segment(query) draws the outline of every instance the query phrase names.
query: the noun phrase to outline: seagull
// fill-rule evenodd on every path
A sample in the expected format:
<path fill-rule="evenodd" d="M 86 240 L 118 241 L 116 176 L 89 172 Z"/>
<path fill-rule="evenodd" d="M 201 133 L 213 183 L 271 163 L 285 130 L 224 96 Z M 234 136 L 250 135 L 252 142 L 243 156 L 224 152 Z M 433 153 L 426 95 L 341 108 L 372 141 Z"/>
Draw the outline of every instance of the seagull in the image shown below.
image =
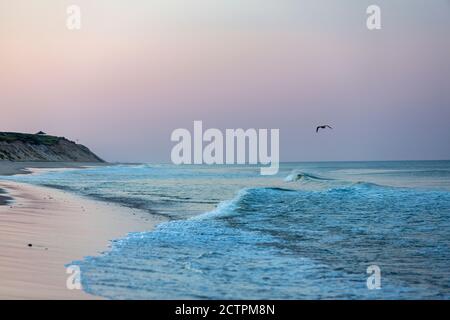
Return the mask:
<path fill-rule="evenodd" d="M 325 128 L 333 129 L 331 126 L 327 125 L 320 125 L 322 126 L 317 126 L 316 131 L 317 134 L 319 130 L 320 129 L 327 129 Z"/>

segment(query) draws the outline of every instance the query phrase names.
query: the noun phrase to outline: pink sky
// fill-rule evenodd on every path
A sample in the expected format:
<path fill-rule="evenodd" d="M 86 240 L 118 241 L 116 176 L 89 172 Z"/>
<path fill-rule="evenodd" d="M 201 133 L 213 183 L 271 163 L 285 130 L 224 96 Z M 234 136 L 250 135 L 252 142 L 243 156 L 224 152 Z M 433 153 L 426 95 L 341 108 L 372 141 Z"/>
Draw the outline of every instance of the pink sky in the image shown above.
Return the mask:
<path fill-rule="evenodd" d="M 174 129 L 183 127 L 191 129 L 193 120 L 202 120 L 205 127 L 230 128 L 280 128 L 281 159 L 285 161 L 310 160 L 445 159 L 449 159 L 450 75 L 450 4 L 446 1 L 377 1 L 382 8 L 383 30 L 369 32 L 365 27 L 365 8 L 374 1 L 338 1 L 242 0 L 222 0 L 86 1 L 0 0 L 0 131 L 46 132 L 79 140 L 109 161 L 170 161 L 170 134 Z M 82 31 L 70 31 L 65 28 L 66 8 L 70 4 L 78 4 L 82 10 Z M 330 123 L 336 128 L 332 133 L 315 135 L 315 125 Z"/>

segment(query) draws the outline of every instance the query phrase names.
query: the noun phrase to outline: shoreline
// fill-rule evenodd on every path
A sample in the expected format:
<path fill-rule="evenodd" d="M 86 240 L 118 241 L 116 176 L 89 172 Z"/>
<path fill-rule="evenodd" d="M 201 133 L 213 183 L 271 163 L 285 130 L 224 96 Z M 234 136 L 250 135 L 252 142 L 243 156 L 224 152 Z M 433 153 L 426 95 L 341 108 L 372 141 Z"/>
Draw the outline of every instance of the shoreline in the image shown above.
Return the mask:
<path fill-rule="evenodd" d="M 7 205 L 10 201 L 14 200 L 12 198 L 6 195 L 8 193 L 5 190 L 0 188 L 0 206 L 5 205 Z"/>
<path fill-rule="evenodd" d="M 109 163 L 91 162 L 34 162 L 32 161 L 16 162 L 0 160 L 0 176 L 9 176 L 19 174 L 28 174 L 32 173 L 31 169 L 71 169 L 88 167 L 97 166 L 106 166 L 113 165 Z"/>
<path fill-rule="evenodd" d="M 132 232 L 150 231 L 158 224 L 164 221 L 161 217 L 155 217 L 144 211 L 124 207 L 114 204 L 93 200 L 64 191 L 50 188 L 2 180 L 0 179 L 0 188 L 6 192 L 0 195 L 9 200 L 4 205 L 0 205 L 0 286 L 0 299 L 100 299 L 81 290 L 70 290 L 66 288 L 67 275 L 65 265 L 88 256 L 98 255 L 109 249 L 111 240 L 123 237 Z M 16 170 L 22 171 L 33 166 L 28 163 L 24 166 L 16 165 Z M 64 168 L 61 163 L 51 163 L 47 168 Z"/>

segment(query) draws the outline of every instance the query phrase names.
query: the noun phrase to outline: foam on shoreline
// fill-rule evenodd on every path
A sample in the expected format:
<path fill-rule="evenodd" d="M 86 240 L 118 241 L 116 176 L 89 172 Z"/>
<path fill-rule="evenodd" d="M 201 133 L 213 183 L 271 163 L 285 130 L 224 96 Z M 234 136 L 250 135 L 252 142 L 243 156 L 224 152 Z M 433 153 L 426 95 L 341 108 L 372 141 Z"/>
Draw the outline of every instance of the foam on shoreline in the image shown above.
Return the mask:
<path fill-rule="evenodd" d="M 150 231 L 161 221 L 161 217 L 153 217 L 146 212 L 122 207 L 117 205 L 95 201 L 54 189 L 13 182 L 0 181 L 0 186 L 14 201 L 0 207 L 0 277 L 0 299 L 90 299 L 97 298 L 78 290 L 68 290 L 66 286 L 67 277 L 65 264 L 88 255 L 96 255 L 108 249 L 110 240 L 122 237 L 131 232 Z"/>

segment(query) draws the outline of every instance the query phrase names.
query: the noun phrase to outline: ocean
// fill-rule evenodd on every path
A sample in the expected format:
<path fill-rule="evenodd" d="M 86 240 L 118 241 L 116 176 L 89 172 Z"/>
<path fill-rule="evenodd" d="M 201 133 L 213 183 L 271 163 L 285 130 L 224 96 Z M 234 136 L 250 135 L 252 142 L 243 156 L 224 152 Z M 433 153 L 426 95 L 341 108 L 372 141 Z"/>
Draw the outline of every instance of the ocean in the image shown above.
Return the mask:
<path fill-rule="evenodd" d="M 99 255 L 67 263 L 81 266 L 83 289 L 92 294 L 112 299 L 450 299 L 450 161 L 397 161 L 393 162 L 344 162 L 282 163 L 276 176 L 261 176 L 256 166 L 178 166 L 166 164 L 116 165 L 83 169 L 49 170 L 38 174 L 3 177 L 11 180 L 63 189 L 84 196 L 144 210 L 150 215 L 163 215 L 169 219 L 150 232 L 131 233 L 125 238 L 112 240 L 111 249 Z M 377 265 L 381 271 L 381 289 L 369 290 L 367 267 Z"/>

